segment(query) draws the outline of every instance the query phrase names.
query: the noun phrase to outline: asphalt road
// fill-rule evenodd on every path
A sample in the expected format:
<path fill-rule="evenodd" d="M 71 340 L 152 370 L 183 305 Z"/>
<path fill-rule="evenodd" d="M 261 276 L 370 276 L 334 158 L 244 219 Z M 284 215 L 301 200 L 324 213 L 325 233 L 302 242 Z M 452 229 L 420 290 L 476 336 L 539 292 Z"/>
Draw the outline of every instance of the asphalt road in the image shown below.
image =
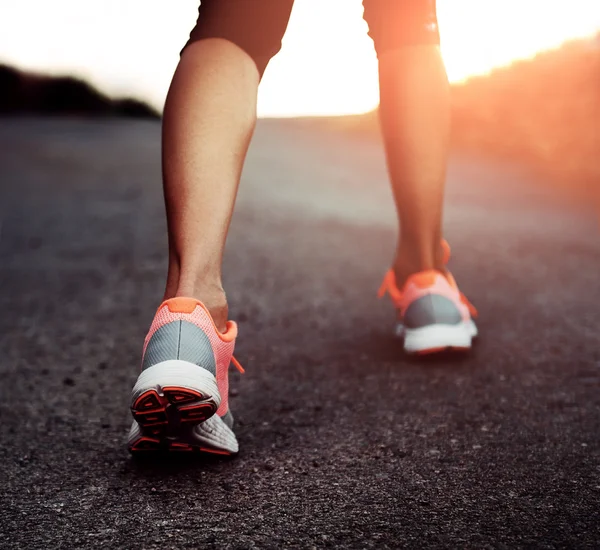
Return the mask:
<path fill-rule="evenodd" d="M 233 406 L 242 453 L 234 460 L 132 459 L 124 446 L 130 422 L 127 400 L 139 368 L 142 341 L 162 292 L 166 243 L 160 177 L 158 123 L 3 120 L 0 127 L 0 547 L 13 549 L 166 548 L 596 548 L 600 547 L 600 247 L 597 216 L 584 204 L 574 204 L 521 169 L 460 157 L 451 162 L 447 197 L 446 234 L 454 248 L 451 269 L 464 291 L 480 310 L 481 341 L 470 357 L 422 362 L 406 359 L 392 336 L 393 308 L 375 295 L 394 248 L 395 222 L 380 144 L 365 138 L 345 137 L 290 120 L 260 122 L 244 175 L 226 256 L 225 283 L 241 333 L 236 353 L 248 374 L 232 373 Z"/>

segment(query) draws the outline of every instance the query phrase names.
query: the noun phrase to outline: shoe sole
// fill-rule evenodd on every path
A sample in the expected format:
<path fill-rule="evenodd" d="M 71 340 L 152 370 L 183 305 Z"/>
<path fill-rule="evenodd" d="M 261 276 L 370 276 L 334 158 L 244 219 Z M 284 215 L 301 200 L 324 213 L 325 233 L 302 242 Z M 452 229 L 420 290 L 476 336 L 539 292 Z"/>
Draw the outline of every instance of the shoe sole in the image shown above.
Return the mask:
<path fill-rule="evenodd" d="M 417 329 L 406 329 L 402 330 L 402 335 L 404 339 L 404 349 L 406 353 L 413 355 L 426 355 L 449 351 L 464 352 L 469 351 L 472 347 L 472 340 L 477 337 L 477 329 L 475 323 L 471 320 L 455 325 L 434 324 Z"/>
<path fill-rule="evenodd" d="M 154 365 L 141 373 L 132 391 L 131 402 L 131 410 L 135 423 L 139 428 L 139 434 L 134 436 L 130 432 L 129 445 L 131 452 L 151 450 L 194 450 L 196 441 L 191 435 L 195 426 L 205 422 L 214 416 L 221 402 L 221 398 L 214 375 L 205 369 L 194 364 L 180 360 L 169 360 Z M 206 452 L 220 452 L 213 449 Z"/>
<path fill-rule="evenodd" d="M 158 437 L 146 434 L 137 422 L 133 421 L 130 432 L 128 444 L 130 452 L 135 455 L 155 454 L 159 452 L 168 452 L 201 453 L 226 456 L 236 455 L 239 450 L 237 440 L 233 432 L 220 417 L 215 415 L 203 423 L 180 430 L 177 435 Z"/>

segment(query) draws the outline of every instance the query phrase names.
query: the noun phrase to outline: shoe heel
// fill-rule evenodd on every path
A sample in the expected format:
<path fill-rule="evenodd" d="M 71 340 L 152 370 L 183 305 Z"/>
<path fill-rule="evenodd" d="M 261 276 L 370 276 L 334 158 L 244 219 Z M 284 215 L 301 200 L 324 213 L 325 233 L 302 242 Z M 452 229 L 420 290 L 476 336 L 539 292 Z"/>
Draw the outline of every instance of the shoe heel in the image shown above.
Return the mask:
<path fill-rule="evenodd" d="M 130 409 L 134 419 L 138 423 L 144 434 L 153 437 L 177 436 L 179 432 L 206 421 L 216 413 L 221 402 L 221 398 L 214 375 L 202 367 L 180 360 L 169 360 L 152 366 L 141 373 L 133 389 Z"/>
<path fill-rule="evenodd" d="M 156 437 L 178 434 L 180 430 L 186 426 L 198 424 L 205 421 L 216 413 L 218 406 L 213 398 L 208 398 L 199 392 L 184 388 L 174 386 L 164 387 L 157 386 L 156 389 L 149 390 L 141 394 L 131 407 L 132 415 L 146 434 Z"/>

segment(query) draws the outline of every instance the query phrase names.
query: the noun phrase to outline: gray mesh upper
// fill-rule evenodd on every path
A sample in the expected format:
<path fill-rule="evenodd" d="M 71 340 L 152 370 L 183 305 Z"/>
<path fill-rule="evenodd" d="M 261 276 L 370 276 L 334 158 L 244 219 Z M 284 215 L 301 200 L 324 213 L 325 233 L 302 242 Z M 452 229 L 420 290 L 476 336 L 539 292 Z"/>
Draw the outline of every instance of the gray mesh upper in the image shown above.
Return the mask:
<path fill-rule="evenodd" d="M 175 359 L 184 360 L 202 367 L 216 376 L 216 367 L 214 355 L 210 341 L 206 334 L 194 324 L 187 321 L 173 321 L 160 328 L 154 333 L 149 342 L 144 355 L 142 367 L 143 370 L 163 361 Z"/>
<path fill-rule="evenodd" d="M 456 305 L 449 299 L 443 296 L 432 294 L 420 298 L 416 300 L 408 307 L 402 320 L 403 324 L 406 328 L 413 329 L 421 328 L 433 324 L 447 324 L 454 325 L 462 322 L 462 316 Z"/>

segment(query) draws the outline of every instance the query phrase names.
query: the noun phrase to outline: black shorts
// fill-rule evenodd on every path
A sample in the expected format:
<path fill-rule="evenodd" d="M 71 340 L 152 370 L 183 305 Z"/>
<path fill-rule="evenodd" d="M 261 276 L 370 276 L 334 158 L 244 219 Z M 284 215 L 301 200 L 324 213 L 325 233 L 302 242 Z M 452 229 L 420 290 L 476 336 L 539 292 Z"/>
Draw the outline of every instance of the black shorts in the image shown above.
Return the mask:
<path fill-rule="evenodd" d="M 262 75 L 269 61 L 281 49 L 281 43 L 287 27 L 294 0 L 202 0 L 199 10 L 199 17 L 186 45 L 207 38 L 222 38 L 231 41 L 247 52 L 254 59 Z M 373 40 L 378 55 L 387 50 L 399 48 L 407 45 L 428 44 L 439 44 L 439 34 L 437 21 L 435 0 L 363 0 L 364 18 L 369 28 L 369 35 Z"/>

